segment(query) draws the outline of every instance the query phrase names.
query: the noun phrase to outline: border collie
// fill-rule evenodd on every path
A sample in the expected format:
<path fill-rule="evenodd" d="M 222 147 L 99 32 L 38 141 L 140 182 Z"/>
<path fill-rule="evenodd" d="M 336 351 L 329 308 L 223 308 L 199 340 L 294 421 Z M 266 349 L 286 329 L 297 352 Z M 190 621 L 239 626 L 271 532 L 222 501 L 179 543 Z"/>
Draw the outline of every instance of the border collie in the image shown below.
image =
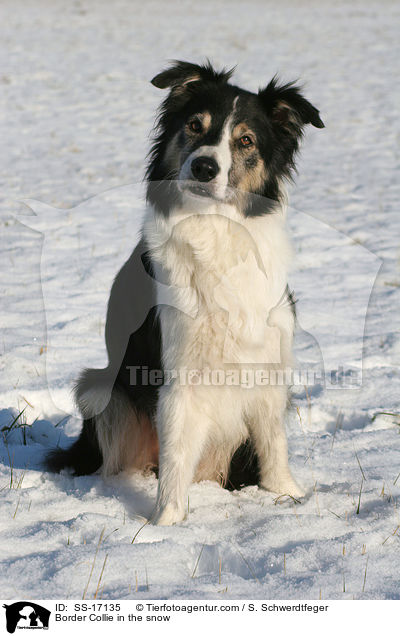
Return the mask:
<path fill-rule="evenodd" d="M 294 83 L 280 85 L 276 78 L 255 94 L 229 83 L 233 71 L 215 71 L 210 63 L 199 65 L 178 61 L 152 79 L 152 85 L 170 92 L 161 106 L 147 172 L 147 207 L 140 242 L 115 279 L 108 304 L 106 339 L 109 361 L 107 369 L 86 369 L 76 385 L 76 399 L 84 419 L 81 435 L 69 450 L 56 449 L 48 456 L 48 467 L 58 471 L 70 465 L 78 475 L 93 473 L 101 467 L 104 476 L 124 470 L 154 469 L 158 474 L 158 496 L 152 522 L 166 526 L 184 519 L 189 485 L 194 480 L 215 479 L 230 489 L 256 483 L 266 490 L 298 499 L 305 494 L 290 473 L 283 417 L 288 403 L 288 383 L 268 381 L 272 372 L 290 369 L 295 314 L 293 299 L 286 281 L 291 252 L 285 228 L 285 183 L 295 170 L 294 159 L 306 123 L 323 129 L 318 110 L 307 101 Z M 252 371 L 261 381 L 245 385 L 239 380 Z"/>

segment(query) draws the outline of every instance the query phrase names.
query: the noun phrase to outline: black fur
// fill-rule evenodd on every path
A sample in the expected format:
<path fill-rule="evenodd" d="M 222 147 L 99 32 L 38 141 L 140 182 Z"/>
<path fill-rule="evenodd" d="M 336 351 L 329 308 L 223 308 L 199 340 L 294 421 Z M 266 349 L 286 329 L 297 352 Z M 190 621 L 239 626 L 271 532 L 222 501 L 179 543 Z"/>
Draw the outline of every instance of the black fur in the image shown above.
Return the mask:
<path fill-rule="evenodd" d="M 92 419 L 84 421 L 81 433 L 77 441 L 68 449 L 55 449 L 50 452 L 46 459 L 46 466 L 49 471 L 56 472 L 60 472 L 63 468 L 72 467 L 75 475 L 84 475 L 96 472 L 102 464 L 102 457 L 95 430 L 95 425 Z"/>
<path fill-rule="evenodd" d="M 251 440 L 248 440 L 240 446 L 233 455 L 230 465 L 227 480 L 225 486 L 227 490 L 238 490 L 246 486 L 253 485 L 258 485 L 260 476 L 259 475 L 259 465 L 258 458 L 256 454 Z"/>

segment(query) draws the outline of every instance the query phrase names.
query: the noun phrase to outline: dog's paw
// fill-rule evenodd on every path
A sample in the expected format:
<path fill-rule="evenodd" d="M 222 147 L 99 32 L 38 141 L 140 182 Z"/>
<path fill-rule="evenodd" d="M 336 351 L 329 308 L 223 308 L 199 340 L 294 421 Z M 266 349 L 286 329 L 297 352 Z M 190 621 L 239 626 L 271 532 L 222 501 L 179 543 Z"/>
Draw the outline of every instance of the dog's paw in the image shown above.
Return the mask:
<path fill-rule="evenodd" d="M 178 523 L 184 519 L 185 513 L 172 504 L 168 504 L 161 508 L 157 507 L 151 518 L 151 522 L 155 525 L 168 526 Z"/>
<path fill-rule="evenodd" d="M 274 482 L 264 481 L 259 485 L 264 489 L 270 492 L 277 494 L 278 496 L 282 496 L 286 495 L 298 500 L 305 496 L 305 491 L 293 480 L 284 480 L 286 481 Z"/>

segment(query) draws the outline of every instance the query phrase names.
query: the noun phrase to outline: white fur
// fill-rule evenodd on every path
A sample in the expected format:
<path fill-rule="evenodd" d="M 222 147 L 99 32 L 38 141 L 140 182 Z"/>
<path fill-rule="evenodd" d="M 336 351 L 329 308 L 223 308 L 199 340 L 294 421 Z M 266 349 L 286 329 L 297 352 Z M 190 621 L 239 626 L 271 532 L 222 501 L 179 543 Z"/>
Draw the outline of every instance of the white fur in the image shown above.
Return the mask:
<path fill-rule="evenodd" d="M 205 156 L 211 157 L 215 159 L 219 167 L 219 172 L 210 185 L 212 188 L 214 197 L 222 201 L 225 198 L 229 182 L 229 173 L 232 163 L 232 157 L 230 145 L 231 131 L 233 118 L 238 98 L 236 97 L 233 103 L 233 107 L 232 111 L 225 121 L 222 131 L 221 138 L 218 144 L 210 146 L 202 145 L 189 155 L 183 164 L 178 179 L 184 181 L 193 179 L 191 167 L 193 161 L 196 157 Z"/>
<path fill-rule="evenodd" d="M 273 368 L 290 368 L 293 325 L 291 307 L 280 303 L 285 295 L 287 271 L 292 254 L 285 230 L 285 207 L 275 213 L 253 218 L 243 218 L 234 206 L 187 195 L 183 208 L 173 210 L 167 219 L 149 209 L 144 228 L 144 236 L 150 247 L 153 260 L 161 265 L 169 278 L 171 307 L 165 305 L 159 310 L 162 338 L 163 362 L 166 369 L 197 369 L 200 374 L 207 368 L 215 369 L 256 368 L 257 363 L 274 363 Z M 256 386 L 248 390 L 238 386 L 184 385 L 177 380 L 160 388 L 157 417 L 157 428 L 160 448 L 158 497 L 153 519 L 158 524 L 169 525 L 182 520 L 185 514 L 188 487 L 195 477 L 214 479 L 219 472 L 225 479 L 232 453 L 250 434 L 260 461 L 261 486 L 276 493 L 298 497 L 304 494 L 293 478 L 289 470 L 283 418 L 287 400 L 287 386 Z M 187 311 L 177 312 L 172 306 L 184 307 Z"/>

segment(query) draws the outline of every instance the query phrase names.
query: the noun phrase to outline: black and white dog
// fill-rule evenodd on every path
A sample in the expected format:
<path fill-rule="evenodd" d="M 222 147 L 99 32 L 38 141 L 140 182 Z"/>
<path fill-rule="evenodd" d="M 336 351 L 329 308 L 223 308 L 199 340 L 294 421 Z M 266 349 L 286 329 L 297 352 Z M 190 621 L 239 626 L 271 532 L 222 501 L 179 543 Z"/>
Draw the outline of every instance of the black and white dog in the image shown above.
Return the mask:
<path fill-rule="evenodd" d="M 272 373 L 290 369 L 294 315 L 293 303 L 286 281 L 291 252 L 285 228 L 285 183 L 294 169 L 294 159 L 306 123 L 322 129 L 323 125 L 318 112 L 293 84 L 279 85 L 275 78 L 255 95 L 230 83 L 231 71 L 216 72 L 209 63 L 203 66 L 178 61 L 151 80 L 154 86 L 170 91 L 161 108 L 147 172 L 147 209 L 140 243 L 116 277 L 109 301 L 106 330 L 109 365 L 103 370 L 87 369 L 76 386 L 77 401 L 84 418 L 82 433 L 71 449 L 52 451 L 47 465 L 55 471 L 71 465 L 77 474 L 88 474 L 101 468 L 106 475 L 122 470 L 154 468 L 160 477 L 156 507 L 152 521 L 166 526 L 184 519 L 188 489 L 192 480 L 215 479 L 232 488 L 253 482 L 269 491 L 298 498 L 304 494 L 290 473 L 283 419 L 288 399 L 287 382 L 271 382 Z M 259 381 L 242 385 L 251 371 Z"/>

